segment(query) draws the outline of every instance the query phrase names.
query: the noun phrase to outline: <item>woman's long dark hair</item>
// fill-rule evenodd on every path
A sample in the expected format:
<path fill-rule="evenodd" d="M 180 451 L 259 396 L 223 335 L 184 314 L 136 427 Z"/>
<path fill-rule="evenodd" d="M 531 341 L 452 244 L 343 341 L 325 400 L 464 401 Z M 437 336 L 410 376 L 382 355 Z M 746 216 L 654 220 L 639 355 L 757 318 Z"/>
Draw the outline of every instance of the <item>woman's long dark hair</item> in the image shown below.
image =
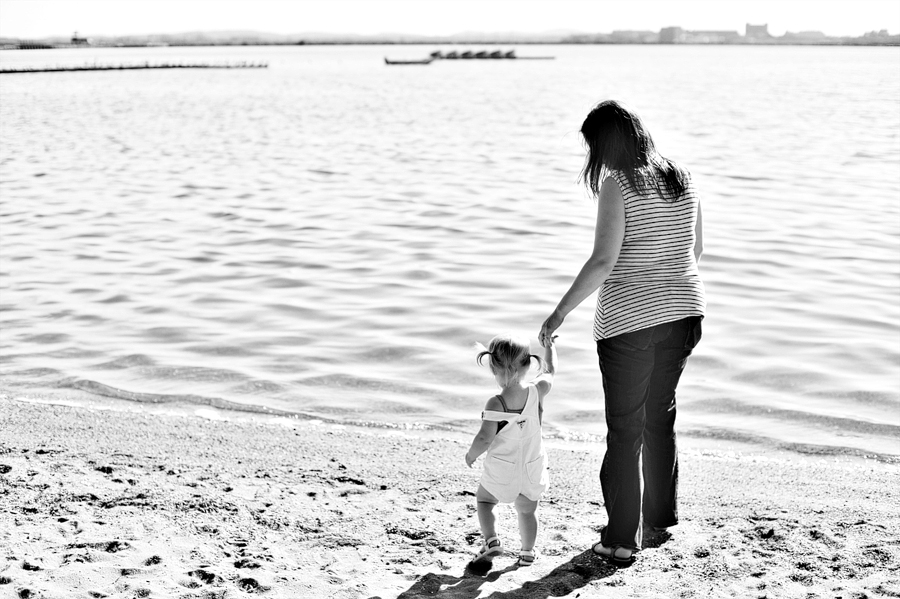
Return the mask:
<path fill-rule="evenodd" d="M 655 188 L 664 198 L 674 201 L 684 194 L 688 181 L 688 174 L 673 162 L 659 155 L 651 137 L 638 116 L 612 99 L 600 103 L 591 110 L 582 124 L 581 133 L 587 146 L 587 156 L 580 178 L 595 197 L 599 197 L 602 178 L 607 170 L 621 171 L 634 189 L 640 191 Z"/>

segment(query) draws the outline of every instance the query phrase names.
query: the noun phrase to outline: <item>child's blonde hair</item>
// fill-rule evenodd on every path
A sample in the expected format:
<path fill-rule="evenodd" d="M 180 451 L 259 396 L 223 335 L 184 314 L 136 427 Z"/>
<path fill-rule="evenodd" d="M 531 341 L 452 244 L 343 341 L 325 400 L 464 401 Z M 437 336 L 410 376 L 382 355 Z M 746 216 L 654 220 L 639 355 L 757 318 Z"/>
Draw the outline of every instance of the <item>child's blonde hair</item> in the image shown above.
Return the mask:
<path fill-rule="evenodd" d="M 501 377 L 498 382 L 503 381 L 502 385 L 507 385 L 517 379 L 521 372 L 527 370 L 532 359 L 536 359 L 541 367 L 544 363 L 539 356 L 530 353 L 530 345 L 528 341 L 520 337 L 505 334 L 494 337 L 486 348 L 482 345 L 476 344 L 482 351 L 476 356 L 477 364 L 482 365 L 482 361 L 485 356 L 489 356 L 489 365 L 495 376 Z"/>

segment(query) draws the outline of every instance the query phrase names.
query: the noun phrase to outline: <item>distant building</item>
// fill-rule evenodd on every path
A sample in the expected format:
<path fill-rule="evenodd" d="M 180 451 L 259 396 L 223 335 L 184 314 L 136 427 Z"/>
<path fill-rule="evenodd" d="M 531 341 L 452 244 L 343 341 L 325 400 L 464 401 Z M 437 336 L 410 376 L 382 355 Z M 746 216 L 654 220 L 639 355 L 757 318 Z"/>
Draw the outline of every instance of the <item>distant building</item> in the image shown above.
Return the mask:
<path fill-rule="evenodd" d="M 617 30 L 614 30 L 610 36 L 611 40 L 616 43 L 656 43 L 659 39 L 659 34 L 651 31 Z"/>
<path fill-rule="evenodd" d="M 672 44 L 683 43 L 692 43 L 696 44 L 709 43 L 715 44 L 740 43 L 742 39 L 741 35 L 736 31 L 695 31 L 685 30 L 680 27 L 667 27 L 660 30 L 658 39 L 659 43 L 668 43 Z"/>
<path fill-rule="evenodd" d="M 745 30 L 745 37 L 752 39 L 768 39 L 772 37 L 769 33 L 767 28 L 767 24 L 759 25 L 752 25 L 748 23 Z"/>
<path fill-rule="evenodd" d="M 682 43 L 684 40 L 684 30 L 680 27 L 666 27 L 661 29 L 659 35 L 659 43 Z"/>
<path fill-rule="evenodd" d="M 736 31 L 716 31 L 686 31 L 686 43 L 736 43 L 741 41 L 741 35 Z"/>
<path fill-rule="evenodd" d="M 803 31 L 799 32 L 786 32 L 781 39 L 786 42 L 797 43 L 818 43 L 827 41 L 827 37 L 823 32 L 817 31 Z"/>
<path fill-rule="evenodd" d="M 79 37 L 76 31 L 71 38 L 71 44 L 75 46 L 86 46 L 90 45 L 89 39 Z"/>

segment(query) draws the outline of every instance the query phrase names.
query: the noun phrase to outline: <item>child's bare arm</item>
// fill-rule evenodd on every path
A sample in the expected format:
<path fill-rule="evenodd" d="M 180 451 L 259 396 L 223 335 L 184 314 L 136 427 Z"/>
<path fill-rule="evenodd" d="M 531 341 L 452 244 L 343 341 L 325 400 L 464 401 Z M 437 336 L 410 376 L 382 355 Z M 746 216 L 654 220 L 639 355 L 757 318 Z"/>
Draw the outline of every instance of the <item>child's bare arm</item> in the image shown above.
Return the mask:
<path fill-rule="evenodd" d="M 556 336 L 555 338 L 554 336 L 544 349 L 544 353 L 545 371 L 552 375 L 555 375 L 556 369 L 557 353 L 555 343 Z"/>
<path fill-rule="evenodd" d="M 557 353 L 555 345 L 555 337 L 547 343 L 544 349 L 544 372 L 536 384 L 537 388 L 542 399 L 550 390 L 552 386 L 552 381 L 556 371 Z"/>
<path fill-rule="evenodd" d="M 497 433 L 497 422 L 483 420 L 480 429 L 473 440 L 471 445 L 465 457 L 466 464 L 471 468 L 477 458 L 487 451 L 494 439 Z M 502 405 L 496 397 L 491 397 L 485 405 L 485 411 L 498 411 L 502 410 Z"/>
<path fill-rule="evenodd" d="M 466 464 L 471 468 L 477 458 L 487 451 L 496 435 L 497 429 L 497 422 L 491 421 L 483 421 L 480 429 L 473 440 L 471 445 L 465 457 Z"/>

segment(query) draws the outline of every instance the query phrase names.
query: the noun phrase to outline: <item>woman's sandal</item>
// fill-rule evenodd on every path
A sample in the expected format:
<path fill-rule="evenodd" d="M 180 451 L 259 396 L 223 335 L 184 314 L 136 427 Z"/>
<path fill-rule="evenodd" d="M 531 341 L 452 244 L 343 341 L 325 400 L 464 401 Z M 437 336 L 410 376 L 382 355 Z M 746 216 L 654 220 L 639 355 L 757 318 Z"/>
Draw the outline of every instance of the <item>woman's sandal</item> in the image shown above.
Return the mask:
<path fill-rule="evenodd" d="M 486 540 L 472 561 L 474 563 L 489 562 L 493 560 L 494 556 L 502 552 L 502 547 L 499 538 L 495 536 Z"/>
<path fill-rule="evenodd" d="M 518 566 L 530 566 L 534 563 L 536 556 L 534 550 L 520 550 L 519 555 Z"/>
<path fill-rule="evenodd" d="M 635 560 L 633 550 L 619 545 L 606 547 L 599 542 L 593 545 L 592 552 L 596 555 L 601 556 L 606 558 L 610 564 L 620 567 L 626 567 L 632 564 Z"/>

